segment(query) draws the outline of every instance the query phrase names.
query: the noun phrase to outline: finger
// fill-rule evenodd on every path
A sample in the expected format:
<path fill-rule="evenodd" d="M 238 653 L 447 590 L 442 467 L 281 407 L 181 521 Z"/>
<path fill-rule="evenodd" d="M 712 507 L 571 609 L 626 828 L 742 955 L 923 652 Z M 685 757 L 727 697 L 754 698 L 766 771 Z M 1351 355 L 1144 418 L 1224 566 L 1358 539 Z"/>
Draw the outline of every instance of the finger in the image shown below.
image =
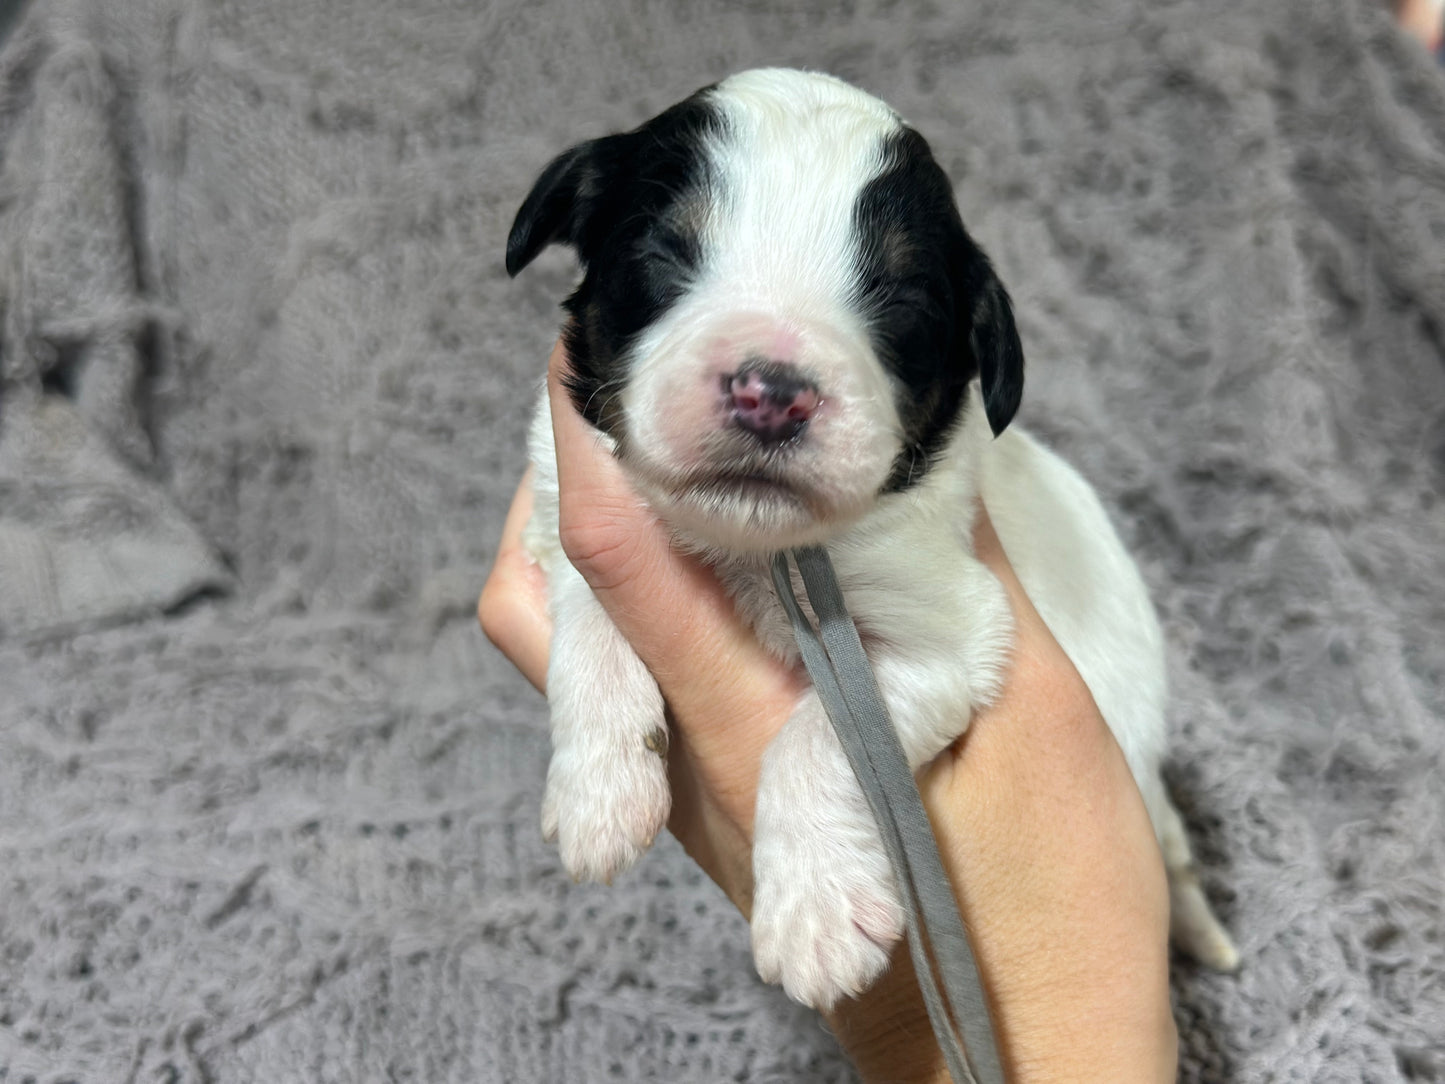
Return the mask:
<path fill-rule="evenodd" d="M 1077 673 L 1028 595 L 1009 559 L 986 508 L 980 502 L 973 532 L 975 556 L 993 572 L 1007 594 L 1014 625 L 1012 670 L 1018 672 L 1020 684 L 1027 684 L 1039 676 L 1051 674 L 1069 681 L 1077 681 Z M 1007 691 L 1001 699 L 1009 698 Z"/>
<path fill-rule="evenodd" d="M 687 849 L 727 887 L 734 899 L 744 899 L 748 890 L 746 834 L 750 831 L 762 753 L 805 687 L 799 677 L 765 654 L 710 570 L 674 550 L 665 529 L 636 495 L 622 469 L 596 433 L 575 411 L 564 385 L 567 361 L 560 344 L 550 360 L 548 383 L 558 467 L 562 546 L 632 647 L 654 675 L 669 706 L 676 734 L 669 762 L 676 786 L 670 826 Z"/>
<path fill-rule="evenodd" d="M 522 532 L 531 515 L 533 505 L 532 472 L 530 466 L 523 476 L 506 518 L 496 560 L 479 598 L 478 617 L 484 632 L 537 689 L 544 691 L 552 628 L 547 608 L 547 591 L 544 574 L 522 544 Z"/>
<path fill-rule="evenodd" d="M 767 700 L 789 690 L 795 695 L 802 687 L 794 674 L 767 655 L 735 612 L 731 601 L 709 568 L 673 548 L 666 530 L 633 490 L 617 460 L 608 453 L 598 435 L 577 413 L 565 388 L 566 357 L 560 344 L 551 357 L 548 379 L 561 497 L 560 520 L 563 547 L 627 640 L 655 676 L 680 719 L 726 717 L 725 705 Z"/>
<path fill-rule="evenodd" d="M 973 530 L 975 556 L 993 572 L 1009 596 L 1010 607 L 1016 622 L 1042 623 L 1027 594 L 1019 581 L 986 508 L 980 500 Z"/>

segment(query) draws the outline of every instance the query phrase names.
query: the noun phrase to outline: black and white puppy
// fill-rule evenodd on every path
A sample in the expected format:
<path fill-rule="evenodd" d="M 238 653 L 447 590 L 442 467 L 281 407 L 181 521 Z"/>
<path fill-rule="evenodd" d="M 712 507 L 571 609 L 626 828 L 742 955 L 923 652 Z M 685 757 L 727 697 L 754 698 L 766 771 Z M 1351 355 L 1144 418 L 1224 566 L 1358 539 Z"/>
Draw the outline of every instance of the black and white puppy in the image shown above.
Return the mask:
<path fill-rule="evenodd" d="M 1024 361 L 1007 293 L 960 221 L 949 182 L 921 137 L 883 103 L 830 76 L 758 69 L 705 88 L 633 131 L 577 145 L 547 166 L 519 212 L 508 241 L 507 270 L 515 275 L 551 242 L 574 246 L 586 274 L 565 305 L 575 407 L 607 437 L 638 490 L 683 545 L 711 561 L 764 646 L 796 664 L 793 634 L 769 582 L 769 555 L 802 544 L 827 544 L 908 757 L 915 768 L 935 757 L 1000 690 L 1013 629 L 1003 589 L 970 550 L 975 501 L 981 496 L 1023 586 L 1092 691 L 1142 790 L 1170 873 L 1175 941 L 1207 963 L 1229 969 L 1238 955 L 1200 892 L 1182 825 L 1160 781 L 1165 693 L 1161 633 L 1141 579 L 1090 487 L 1066 464 L 1010 424 L 1020 401 Z M 764 756 L 756 813 L 752 939 L 759 974 L 818 1008 L 865 989 L 882 971 L 903 924 L 896 890 L 871 813 L 816 694 L 806 693 Z M 555 628 L 548 679 L 553 745 L 542 823 L 574 877 L 607 880 L 636 860 L 666 821 L 671 800 L 659 741 L 667 726 L 658 687 L 559 549 L 552 429 L 544 400 L 532 430 L 537 509 L 525 539 L 548 577 Z"/>

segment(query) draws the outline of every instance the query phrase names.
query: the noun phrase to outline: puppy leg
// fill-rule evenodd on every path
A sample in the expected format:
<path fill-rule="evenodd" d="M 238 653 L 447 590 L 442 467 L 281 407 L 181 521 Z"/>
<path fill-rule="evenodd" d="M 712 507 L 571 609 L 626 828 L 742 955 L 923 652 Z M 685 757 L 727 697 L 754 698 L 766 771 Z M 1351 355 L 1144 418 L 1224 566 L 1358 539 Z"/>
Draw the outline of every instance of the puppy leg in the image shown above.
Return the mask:
<path fill-rule="evenodd" d="M 857 995 L 870 986 L 886 968 L 891 948 L 903 932 L 903 915 L 889 863 L 874 818 L 816 693 L 808 692 L 765 753 L 759 783 L 755 828 L 752 942 L 758 972 L 765 981 L 781 983 L 792 998 L 823 1010 L 842 997 Z"/>
<path fill-rule="evenodd" d="M 666 822 L 671 807 L 666 768 L 667 732 L 663 701 L 654 679 L 612 623 L 577 571 L 561 560 L 550 576 L 551 603 L 555 622 L 547 682 L 553 748 L 542 811 L 543 836 L 558 842 L 563 863 L 574 879 L 606 881 L 635 862 Z"/>
<path fill-rule="evenodd" d="M 1221 971 L 1233 971 L 1239 965 L 1239 954 L 1229 935 L 1214 913 L 1203 891 L 1181 817 L 1170 800 L 1162 783 L 1156 776 L 1143 790 L 1146 803 L 1159 838 L 1169 883 L 1171 939 L 1177 948 L 1206 966 Z"/>

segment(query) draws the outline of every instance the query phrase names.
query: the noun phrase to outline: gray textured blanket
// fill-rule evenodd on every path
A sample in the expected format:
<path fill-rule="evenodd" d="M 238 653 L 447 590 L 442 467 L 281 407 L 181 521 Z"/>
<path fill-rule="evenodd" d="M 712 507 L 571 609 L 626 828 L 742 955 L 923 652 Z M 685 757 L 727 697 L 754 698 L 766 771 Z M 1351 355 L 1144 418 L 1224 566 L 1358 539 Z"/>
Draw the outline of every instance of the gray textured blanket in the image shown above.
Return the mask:
<path fill-rule="evenodd" d="M 929 3 L 369 0 L 36 0 L 0 63 L 0 1080 L 51 1081 L 850 1081 L 852 1072 L 817 1019 L 753 977 L 743 921 L 669 840 L 612 889 L 572 886 L 536 829 L 546 743 L 543 705 L 478 634 L 471 612 L 522 459 L 525 420 L 573 270 L 559 252 L 514 284 L 500 266 L 509 217 L 545 159 L 574 140 L 635 123 L 708 80 L 762 62 L 826 68 L 883 95 L 927 134 L 956 183 L 964 215 L 1014 291 L 1031 370 L 1021 420 L 1069 455 L 1104 494 L 1150 581 L 1169 636 L 1176 744 L 1171 776 L 1215 897 L 1246 958 L 1238 976 L 1175 968 L 1185 1081 L 1445 1081 L 1445 693 L 1445 81 L 1372 6 L 1341 0 Z"/>

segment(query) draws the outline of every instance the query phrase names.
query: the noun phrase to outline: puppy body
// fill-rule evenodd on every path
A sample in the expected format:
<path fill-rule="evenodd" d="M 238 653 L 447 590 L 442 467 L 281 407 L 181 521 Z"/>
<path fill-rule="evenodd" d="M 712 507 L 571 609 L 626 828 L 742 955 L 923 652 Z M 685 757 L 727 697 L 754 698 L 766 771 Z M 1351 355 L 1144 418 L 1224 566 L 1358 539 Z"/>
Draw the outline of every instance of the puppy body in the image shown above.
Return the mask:
<path fill-rule="evenodd" d="M 1237 957 L 1194 880 L 1187 839 L 1157 775 L 1165 743 L 1163 642 L 1144 586 L 1093 491 L 1071 467 L 1009 423 L 1022 387 L 1022 356 L 1005 292 L 958 220 L 950 190 L 922 140 L 881 103 L 836 80 L 803 72 L 748 72 L 706 89 L 638 130 L 570 150 L 548 168 L 517 218 L 507 259 L 514 273 L 551 240 L 574 244 L 588 272 L 568 304 L 574 397 L 678 541 L 711 562 L 766 648 L 797 666 L 792 630 L 770 584 L 769 559 L 779 548 L 826 543 L 910 764 L 925 764 L 963 732 L 973 711 L 997 695 L 1008 660 L 1013 626 L 1003 589 L 971 551 L 976 500 L 982 499 L 1024 588 L 1094 695 L 1139 784 L 1170 870 L 1176 940 L 1206 962 L 1230 968 Z M 903 923 L 895 887 L 872 816 L 816 694 L 808 691 L 764 756 L 755 824 L 753 946 L 760 975 L 819 1008 L 866 988 L 884 968 Z M 559 549 L 551 417 L 543 401 L 531 432 L 537 503 L 525 540 L 547 573 L 555 627 L 548 681 L 554 745 L 542 823 L 574 876 L 606 880 L 636 860 L 667 820 L 666 723 L 659 689 Z"/>

